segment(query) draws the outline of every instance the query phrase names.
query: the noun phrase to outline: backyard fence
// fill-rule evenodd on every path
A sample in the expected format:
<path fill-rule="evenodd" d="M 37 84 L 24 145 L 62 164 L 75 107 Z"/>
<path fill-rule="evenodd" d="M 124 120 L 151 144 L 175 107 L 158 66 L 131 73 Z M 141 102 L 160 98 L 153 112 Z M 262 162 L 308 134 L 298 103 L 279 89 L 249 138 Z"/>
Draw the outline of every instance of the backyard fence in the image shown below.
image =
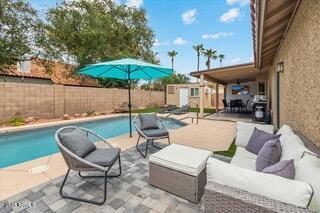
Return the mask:
<path fill-rule="evenodd" d="M 79 87 L 56 85 L 29 84 L 23 83 L 16 83 L 0 82 L 0 121 L 5 121 L 18 114 L 24 117 L 33 116 L 41 118 L 56 118 L 61 117 L 65 114 L 83 113 L 89 111 L 104 112 L 113 110 L 123 103 L 128 101 L 128 92 L 126 89 L 104 88 Z M 138 107 L 146 107 L 151 104 L 164 105 L 164 92 L 140 90 L 131 90 L 132 104 Z"/>

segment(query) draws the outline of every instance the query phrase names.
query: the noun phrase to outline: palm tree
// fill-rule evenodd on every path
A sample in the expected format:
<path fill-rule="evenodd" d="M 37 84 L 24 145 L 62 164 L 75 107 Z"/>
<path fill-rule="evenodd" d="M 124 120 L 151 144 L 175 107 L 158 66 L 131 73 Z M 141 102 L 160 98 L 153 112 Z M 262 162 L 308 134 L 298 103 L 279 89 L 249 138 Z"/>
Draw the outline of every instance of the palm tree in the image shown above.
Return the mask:
<path fill-rule="evenodd" d="M 210 68 L 211 59 L 216 59 L 217 57 L 217 52 L 215 50 L 211 49 L 207 49 L 202 52 L 205 57 L 207 57 L 206 65 L 208 70 L 210 69 Z"/>
<path fill-rule="evenodd" d="M 204 49 L 203 44 L 200 44 L 193 46 L 193 48 L 197 53 L 197 71 L 199 71 L 200 56 L 201 53 Z"/>
<path fill-rule="evenodd" d="M 222 61 L 225 59 L 225 55 L 223 54 L 219 54 L 218 59 L 219 57 L 220 63 L 220 68 L 222 63 Z"/>
<path fill-rule="evenodd" d="M 174 68 L 174 57 L 179 53 L 174 50 L 173 51 L 169 51 L 168 54 L 169 57 L 171 57 L 172 69 Z"/>

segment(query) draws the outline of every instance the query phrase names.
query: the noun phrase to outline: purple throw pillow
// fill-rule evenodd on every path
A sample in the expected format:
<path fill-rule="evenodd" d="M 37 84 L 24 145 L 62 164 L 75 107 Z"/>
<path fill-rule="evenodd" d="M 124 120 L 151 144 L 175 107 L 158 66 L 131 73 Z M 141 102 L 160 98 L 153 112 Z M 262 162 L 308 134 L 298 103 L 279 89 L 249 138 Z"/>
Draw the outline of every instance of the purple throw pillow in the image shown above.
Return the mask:
<path fill-rule="evenodd" d="M 263 173 L 267 173 L 277 175 L 286 178 L 290 179 L 294 179 L 295 175 L 295 172 L 294 161 L 292 158 L 291 160 L 287 160 L 281 161 L 277 163 L 262 170 Z"/>
<path fill-rule="evenodd" d="M 246 145 L 246 150 L 255 154 L 258 154 L 259 152 L 262 148 L 265 143 L 270 140 L 278 139 L 281 135 L 282 134 L 276 135 L 274 135 L 258 129 L 256 128 L 254 128 L 253 132 L 250 138 L 247 147 Z"/>
<path fill-rule="evenodd" d="M 268 167 L 278 162 L 279 162 L 281 156 L 282 148 L 279 139 L 274 139 L 276 140 L 271 140 L 266 142 L 263 146 L 261 150 L 259 152 L 257 156 L 256 163 L 256 171 L 257 171 L 261 172 L 264 168 Z"/>

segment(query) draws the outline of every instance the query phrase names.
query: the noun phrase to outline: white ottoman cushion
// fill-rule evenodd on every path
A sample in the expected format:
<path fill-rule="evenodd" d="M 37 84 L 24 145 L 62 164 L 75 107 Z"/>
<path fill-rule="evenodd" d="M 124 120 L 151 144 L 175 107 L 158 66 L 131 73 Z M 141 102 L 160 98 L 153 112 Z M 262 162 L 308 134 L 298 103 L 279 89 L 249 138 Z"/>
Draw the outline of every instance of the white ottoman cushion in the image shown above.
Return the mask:
<path fill-rule="evenodd" d="M 155 153 L 149 156 L 149 161 L 155 164 L 178 171 L 194 176 L 196 176 L 205 168 L 207 160 L 212 154 L 212 152 L 206 150 L 198 149 L 186 146 L 176 144 L 172 144 L 166 147 Z"/>

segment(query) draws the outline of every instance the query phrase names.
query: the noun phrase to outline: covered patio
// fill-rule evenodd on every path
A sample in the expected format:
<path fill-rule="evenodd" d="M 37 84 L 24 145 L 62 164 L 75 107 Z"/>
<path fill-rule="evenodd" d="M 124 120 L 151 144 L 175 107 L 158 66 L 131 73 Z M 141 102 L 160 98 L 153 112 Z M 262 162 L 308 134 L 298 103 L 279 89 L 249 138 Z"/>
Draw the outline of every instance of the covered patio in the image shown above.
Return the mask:
<path fill-rule="evenodd" d="M 216 84 L 216 91 L 219 92 L 219 87 L 223 86 L 224 90 L 224 100 L 219 100 L 218 95 L 216 98 L 216 105 L 217 113 L 210 116 L 210 118 L 217 119 L 235 120 L 239 120 L 238 117 L 246 118 L 246 121 L 250 121 L 251 114 L 253 106 L 254 99 L 255 95 L 268 96 L 267 70 L 261 69 L 257 69 L 253 63 L 246 63 L 237 65 L 229 66 L 207 70 L 204 70 L 196 72 L 192 72 L 191 76 L 198 78 L 200 78 L 200 84 L 204 86 L 204 81 L 207 81 Z M 200 91 L 200 116 L 203 116 L 203 104 L 201 104 L 203 101 L 202 94 L 204 94 L 203 87 L 201 87 Z M 223 101 L 225 106 L 224 110 L 224 114 L 221 114 L 221 110 L 218 103 Z M 241 103 L 237 105 L 232 105 L 232 101 L 237 101 Z M 266 109 L 268 104 L 266 102 Z"/>

